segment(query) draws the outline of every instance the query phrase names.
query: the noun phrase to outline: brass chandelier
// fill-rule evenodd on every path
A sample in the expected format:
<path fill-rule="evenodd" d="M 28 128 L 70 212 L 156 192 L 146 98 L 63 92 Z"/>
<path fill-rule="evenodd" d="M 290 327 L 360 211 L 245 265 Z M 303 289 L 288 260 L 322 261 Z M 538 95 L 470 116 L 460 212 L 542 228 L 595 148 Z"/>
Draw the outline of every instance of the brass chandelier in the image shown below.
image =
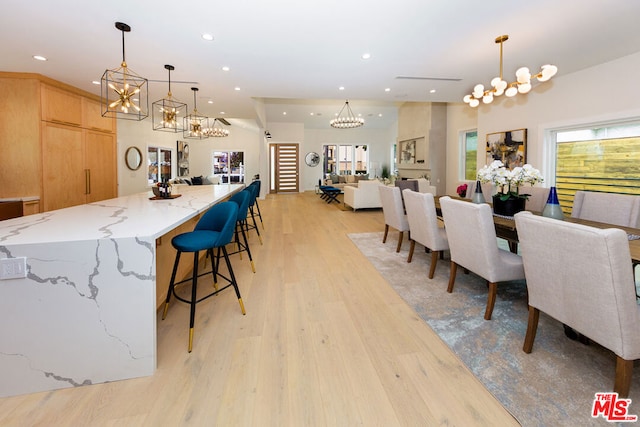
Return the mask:
<path fill-rule="evenodd" d="M 330 125 L 335 128 L 341 129 L 356 128 L 364 125 L 364 120 L 360 117 L 356 117 L 353 113 L 349 105 L 349 101 L 346 100 L 345 104 L 335 118 L 330 121 Z"/>
<path fill-rule="evenodd" d="M 495 43 L 500 45 L 500 61 L 499 76 L 491 80 L 491 88 L 486 90 L 482 84 L 477 84 L 472 93 L 465 96 L 463 101 L 473 107 L 477 107 L 481 101 L 486 104 L 492 103 L 494 97 L 504 94 L 508 97 L 512 97 L 519 93 L 526 94 L 532 89 L 531 79 L 534 78 L 541 82 L 547 81 L 557 73 L 557 67 L 549 64 L 543 65 L 537 74 L 532 75 L 527 67 L 521 67 L 516 72 L 516 81 L 508 83 L 503 79 L 503 43 L 508 40 L 509 35 L 503 35 L 495 38 Z"/>
<path fill-rule="evenodd" d="M 177 100 L 172 96 L 171 87 L 171 72 L 176 68 L 170 64 L 163 67 L 168 70 L 168 92 L 167 97 L 157 101 L 152 104 L 152 116 L 153 130 L 173 132 L 182 132 L 184 129 L 182 118 L 186 116 L 187 110 L 187 104 L 181 102 Z"/>
<path fill-rule="evenodd" d="M 131 27 L 124 23 L 116 22 L 115 27 L 122 32 L 122 60 L 120 67 L 111 70 L 107 69 L 104 73 L 101 79 L 101 94 L 102 116 L 115 117 L 123 119 L 136 120 L 144 120 L 148 115 L 148 80 L 140 76 L 128 68 L 125 59 L 125 39 L 124 34 L 131 31 Z"/>
<path fill-rule="evenodd" d="M 191 89 L 194 94 L 194 105 L 193 112 L 184 118 L 184 124 L 183 137 L 191 139 L 204 139 L 209 138 L 208 131 L 212 126 L 209 125 L 210 119 L 206 116 L 199 115 L 197 108 L 197 102 L 196 95 L 199 88 L 193 87 Z"/>

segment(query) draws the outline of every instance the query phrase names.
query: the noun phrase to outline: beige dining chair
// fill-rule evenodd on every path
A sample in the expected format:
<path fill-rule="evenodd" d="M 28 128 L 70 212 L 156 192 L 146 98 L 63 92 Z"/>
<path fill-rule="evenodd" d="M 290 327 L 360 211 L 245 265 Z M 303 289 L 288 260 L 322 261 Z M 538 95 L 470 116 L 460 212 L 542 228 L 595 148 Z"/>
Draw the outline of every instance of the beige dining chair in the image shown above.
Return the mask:
<path fill-rule="evenodd" d="M 439 199 L 450 249 L 451 261 L 450 276 L 447 292 L 453 292 L 458 265 L 473 272 L 486 280 L 489 287 L 488 298 L 484 318 L 490 321 L 495 303 L 497 291 L 497 283 L 515 280 L 524 279 L 524 270 L 521 256 L 499 248 L 496 235 L 491 208 L 488 204 L 476 204 L 465 201 L 451 199 L 448 195 Z"/>
<path fill-rule="evenodd" d="M 577 218 L 627 227 L 640 228 L 640 196 L 613 193 L 595 192 L 579 190 L 575 192 L 571 217 Z"/>
<path fill-rule="evenodd" d="M 487 203 L 491 203 L 493 194 L 495 194 L 496 190 L 494 185 L 490 182 L 486 183 L 481 183 L 482 192 L 485 200 Z M 471 199 L 475 190 L 476 185 L 476 181 L 467 182 L 468 186 L 465 199 Z"/>
<path fill-rule="evenodd" d="M 409 231 L 409 225 L 406 214 L 404 212 L 402 197 L 399 187 L 380 185 L 379 189 L 385 223 L 385 229 L 383 239 L 383 243 L 387 243 L 386 242 L 390 226 L 399 231 L 399 234 L 396 252 L 400 251 L 403 239 L 403 235 L 405 231 Z"/>
<path fill-rule="evenodd" d="M 529 194 L 525 207 L 525 209 L 529 211 L 541 213 L 543 211 L 549 196 L 550 189 L 546 187 L 532 186 L 524 186 L 519 189 L 520 194 Z"/>
<path fill-rule="evenodd" d="M 406 188 L 403 193 L 406 210 L 410 231 L 410 241 L 411 243 L 407 262 L 411 262 L 415 247 L 416 241 L 431 250 L 431 261 L 429 273 L 429 280 L 433 278 L 439 255 L 444 251 L 449 249 L 448 241 L 445 229 L 439 225 L 433 194 L 416 192 Z"/>
<path fill-rule="evenodd" d="M 631 266 L 629 245 L 626 233 L 619 229 L 600 229 L 539 216 L 526 212 L 515 214 L 515 219 L 526 276 L 529 309 L 528 324 L 523 350 L 530 354 L 535 339 L 540 310 L 615 353 L 616 361 L 614 391 L 623 397 L 628 396 L 634 360 L 640 358 L 640 306 L 636 304 L 634 279 Z"/>

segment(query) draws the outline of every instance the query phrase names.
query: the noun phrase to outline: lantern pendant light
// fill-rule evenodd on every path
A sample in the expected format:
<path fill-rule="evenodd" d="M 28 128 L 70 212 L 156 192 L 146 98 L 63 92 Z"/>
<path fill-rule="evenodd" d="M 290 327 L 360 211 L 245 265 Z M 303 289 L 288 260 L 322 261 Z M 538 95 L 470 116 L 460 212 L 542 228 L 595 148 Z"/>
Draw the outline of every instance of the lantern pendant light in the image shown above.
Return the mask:
<path fill-rule="evenodd" d="M 125 59 L 125 41 L 124 34 L 131 31 L 131 27 L 124 23 L 116 22 L 115 27 L 122 32 L 122 61 L 119 67 L 114 69 L 107 69 L 104 73 L 101 79 L 101 102 L 102 116 L 139 121 L 145 119 L 148 115 L 148 80 L 140 76 L 128 68 Z"/>

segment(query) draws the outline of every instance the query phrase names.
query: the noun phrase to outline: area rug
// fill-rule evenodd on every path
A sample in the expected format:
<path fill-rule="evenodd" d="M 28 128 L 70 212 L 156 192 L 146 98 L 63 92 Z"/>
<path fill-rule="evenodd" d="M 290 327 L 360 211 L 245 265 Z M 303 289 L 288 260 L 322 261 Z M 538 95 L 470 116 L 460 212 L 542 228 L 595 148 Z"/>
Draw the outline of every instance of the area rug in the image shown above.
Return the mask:
<path fill-rule="evenodd" d="M 382 233 L 349 234 L 350 239 L 395 290 L 463 361 L 493 395 L 525 426 L 566 426 L 611 425 L 601 417 L 591 418 L 591 411 L 596 392 L 612 391 L 615 367 L 615 355 L 594 343 L 587 345 L 566 338 L 562 324 L 541 312 L 537 334 L 532 353 L 527 355 L 522 349 L 527 323 L 526 286 L 524 280 L 499 284 L 492 320 L 486 322 L 483 317 L 487 298 L 486 282 L 472 273 L 465 274 L 459 269 L 453 294 L 446 293 L 449 271 L 448 254 L 438 263 L 434 280 L 427 277 L 431 256 L 418 244 L 411 264 L 406 261 L 409 243 L 405 241 L 399 254 L 395 252 L 397 234 L 389 236 L 386 244 L 382 244 Z M 631 388 L 629 414 L 640 415 L 640 371 L 637 363 Z"/>

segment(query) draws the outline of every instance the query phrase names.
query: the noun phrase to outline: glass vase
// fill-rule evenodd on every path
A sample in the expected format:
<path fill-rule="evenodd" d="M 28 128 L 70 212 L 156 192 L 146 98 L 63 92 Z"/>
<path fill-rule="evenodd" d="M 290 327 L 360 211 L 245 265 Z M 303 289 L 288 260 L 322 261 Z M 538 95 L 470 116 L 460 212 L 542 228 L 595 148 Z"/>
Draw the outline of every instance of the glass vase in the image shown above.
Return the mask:
<path fill-rule="evenodd" d="M 550 190 L 546 205 L 545 206 L 542 213 L 543 216 L 562 220 L 564 216 L 563 212 L 558 200 L 556 186 L 551 186 Z"/>
<path fill-rule="evenodd" d="M 478 204 L 482 203 L 486 203 L 484 196 L 482 192 L 482 188 L 480 180 L 476 180 L 475 190 L 471 197 L 471 201 Z"/>

